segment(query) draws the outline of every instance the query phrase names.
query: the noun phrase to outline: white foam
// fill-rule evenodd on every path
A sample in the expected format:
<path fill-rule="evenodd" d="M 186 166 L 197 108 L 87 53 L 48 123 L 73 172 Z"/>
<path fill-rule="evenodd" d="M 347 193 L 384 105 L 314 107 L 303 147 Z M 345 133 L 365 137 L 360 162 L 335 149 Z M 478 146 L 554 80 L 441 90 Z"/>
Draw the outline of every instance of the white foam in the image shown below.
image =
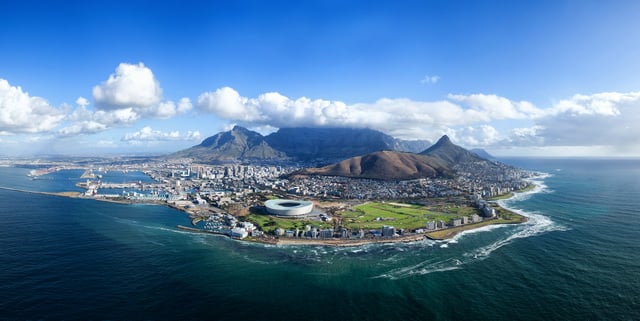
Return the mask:
<path fill-rule="evenodd" d="M 459 260 L 455 259 L 447 259 L 447 260 L 432 262 L 431 260 L 427 260 L 411 266 L 398 268 L 392 270 L 388 272 L 375 277 L 373 278 L 386 278 L 394 280 L 401 279 L 417 275 L 424 275 L 432 273 L 437 272 L 449 271 L 459 269 L 463 262 Z"/>
<path fill-rule="evenodd" d="M 497 201 L 499 205 L 507 209 L 527 217 L 528 221 L 524 223 L 516 225 L 491 225 L 477 229 L 462 232 L 450 240 L 441 242 L 439 248 L 447 249 L 450 244 L 454 244 L 458 242 L 460 238 L 466 235 L 510 226 L 514 229 L 514 233 L 509 235 L 490 244 L 462 254 L 462 256 L 458 258 L 453 257 L 442 261 L 432 262 L 431 258 L 417 264 L 405 267 L 394 269 L 388 272 L 375 277 L 376 278 L 398 279 L 438 272 L 448 271 L 462 268 L 466 264 L 488 258 L 492 252 L 518 239 L 526 238 L 553 231 L 563 231 L 569 229 L 554 222 L 548 217 L 540 213 L 532 212 L 526 212 L 520 209 L 512 208 L 508 206 L 511 202 L 524 200 L 537 193 L 546 192 L 550 192 L 547 186 L 540 180 L 552 176 L 548 174 L 539 175 L 536 180 L 529 180 L 537 186 L 530 191 L 519 193 L 515 193 L 511 199 Z"/>

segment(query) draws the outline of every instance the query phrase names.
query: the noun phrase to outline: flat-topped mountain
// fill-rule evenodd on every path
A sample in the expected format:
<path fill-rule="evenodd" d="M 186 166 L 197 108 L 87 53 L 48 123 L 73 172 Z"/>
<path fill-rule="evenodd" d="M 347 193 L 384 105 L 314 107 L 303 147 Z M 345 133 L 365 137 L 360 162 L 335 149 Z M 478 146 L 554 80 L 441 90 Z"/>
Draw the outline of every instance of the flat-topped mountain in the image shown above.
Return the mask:
<path fill-rule="evenodd" d="M 407 180 L 412 179 L 444 176 L 448 175 L 452 172 L 447 165 L 442 161 L 433 157 L 420 155 L 411 153 L 390 151 L 380 151 L 360 156 L 354 157 L 347 159 L 335 164 L 319 168 L 312 168 L 304 169 L 293 174 L 293 176 L 302 175 L 340 176 L 345 177 L 378 179 L 389 180 Z"/>
<path fill-rule="evenodd" d="M 430 143 L 422 140 L 410 141 L 396 139 L 379 131 L 364 128 L 282 128 L 266 137 L 258 133 L 236 125 L 231 131 L 222 132 L 205 139 L 202 143 L 185 150 L 177 152 L 168 156 L 170 158 L 182 158 L 187 157 L 199 162 L 219 162 L 256 159 L 269 160 L 291 159 L 308 161 L 313 160 L 335 161 L 383 150 L 390 150 L 416 152 L 423 150 Z"/>
<path fill-rule="evenodd" d="M 280 151 L 274 149 L 267 143 L 262 135 L 258 133 L 236 125 L 232 130 L 226 132 L 222 132 L 207 138 L 200 144 L 184 150 L 169 155 L 169 158 L 192 158 L 200 162 L 228 161 L 246 159 L 282 159 L 286 158 L 286 154 Z"/>
<path fill-rule="evenodd" d="M 421 147 L 430 144 L 425 141 L 407 141 L 396 139 L 379 131 L 365 128 L 282 128 L 264 138 L 274 148 L 284 152 L 288 155 L 302 160 L 317 159 L 343 159 L 382 150 L 388 150 L 418 152 Z"/>

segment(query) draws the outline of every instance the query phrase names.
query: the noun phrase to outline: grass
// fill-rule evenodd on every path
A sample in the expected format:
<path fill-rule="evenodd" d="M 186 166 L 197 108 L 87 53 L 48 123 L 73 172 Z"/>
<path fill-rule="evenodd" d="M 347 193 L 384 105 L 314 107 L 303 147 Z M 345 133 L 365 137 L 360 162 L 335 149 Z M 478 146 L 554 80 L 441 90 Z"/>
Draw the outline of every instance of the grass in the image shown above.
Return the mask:
<path fill-rule="evenodd" d="M 398 205 L 376 202 L 370 202 L 355 207 L 350 211 L 346 211 L 341 214 L 342 220 L 342 225 L 350 229 L 378 229 L 385 225 L 391 225 L 398 229 L 404 229 L 411 230 L 419 228 L 424 228 L 427 221 L 442 220 L 447 222 L 453 218 L 458 218 L 471 214 L 478 213 L 476 209 L 465 207 L 467 206 L 452 206 L 449 208 L 440 208 L 448 212 L 438 211 L 434 211 L 427 207 L 419 205 L 404 204 Z"/>
<path fill-rule="evenodd" d="M 513 224 L 525 222 L 527 218 L 514 212 L 508 210 L 501 207 L 496 207 L 496 212 L 499 218 L 495 219 L 487 220 L 477 223 L 469 224 L 456 227 L 439 230 L 427 233 L 425 234 L 428 238 L 440 240 L 450 238 L 463 231 L 478 228 L 484 226 L 496 224 Z"/>
<path fill-rule="evenodd" d="M 341 220 L 341 225 L 351 230 L 364 229 L 379 229 L 386 225 L 393 226 L 398 229 L 412 230 L 425 227 L 427 221 L 443 220 L 447 223 L 452 219 L 477 214 L 478 210 L 470 206 L 441 203 L 434 205 L 426 206 L 411 204 L 405 204 L 378 202 L 370 202 L 356 206 L 351 210 L 345 211 L 338 215 Z M 278 227 L 287 230 L 304 229 L 307 224 L 319 228 L 333 228 L 333 223 L 307 219 L 285 218 L 268 215 L 255 210 L 245 218 L 258 226 L 266 233 L 273 233 Z M 522 222 L 525 218 L 504 208 L 496 207 L 496 211 L 500 218 L 453 228 L 431 232 L 426 235 L 435 239 L 440 239 L 450 237 L 461 231 L 491 224 L 505 224 Z"/>
<path fill-rule="evenodd" d="M 307 224 L 315 227 L 322 228 L 329 228 L 333 226 L 325 222 L 318 221 L 305 219 L 287 218 L 282 218 L 274 216 L 256 213 L 251 213 L 245 218 L 249 221 L 259 226 L 261 230 L 265 232 L 270 233 L 274 232 L 278 228 L 282 228 L 286 230 L 304 229 Z"/>

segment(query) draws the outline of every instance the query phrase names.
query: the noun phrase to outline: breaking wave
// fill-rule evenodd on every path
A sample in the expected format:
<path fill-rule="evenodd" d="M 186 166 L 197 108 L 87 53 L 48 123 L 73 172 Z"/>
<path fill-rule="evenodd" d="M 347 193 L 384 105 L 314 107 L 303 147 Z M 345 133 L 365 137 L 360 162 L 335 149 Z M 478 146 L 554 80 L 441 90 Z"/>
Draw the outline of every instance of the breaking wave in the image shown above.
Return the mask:
<path fill-rule="evenodd" d="M 449 271 L 459 269 L 467 264 L 485 259 L 489 257 L 491 253 L 502 247 L 511 243 L 515 240 L 531 237 L 554 231 L 566 231 L 568 228 L 553 221 L 548 217 L 538 212 L 526 212 L 520 209 L 509 207 L 513 202 L 517 202 L 528 199 L 532 195 L 538 193 L 553 192 L 544 184 L 543 179 L 549 177 L 549 173 L 544 175 L 539 176 L 534 180 L 530 180 L 536 187 L 530 191 L 517 193 L 511 198 L 504 200 L 498 201 L 499 205 L 514 212 L 527 217 L 528 221 L 524 223 L 516 225 L 491 225 L 478 229 L 462 232 L 450 240 L 441 241 L 438 247 L 443 251 L 447 251 L 450 244 L 455 244 L 459 242 L 459 239 L 467 235 L 497 229 L 508 228 L 512 228 L 513 232 L 491 243 L 469 251 L 466 251 L 461 254 L 454 254 L 454 256 L 446 259 L 438 259 L 437 256 L 443 255 L 447 252 L 437 253 L 435 257 L 431 257 L 421 262 L 407 266 L 393 269 L 387 272 L 374 277 L 375 278 L 385 278 L 394 280 L 440 272 Z"/>

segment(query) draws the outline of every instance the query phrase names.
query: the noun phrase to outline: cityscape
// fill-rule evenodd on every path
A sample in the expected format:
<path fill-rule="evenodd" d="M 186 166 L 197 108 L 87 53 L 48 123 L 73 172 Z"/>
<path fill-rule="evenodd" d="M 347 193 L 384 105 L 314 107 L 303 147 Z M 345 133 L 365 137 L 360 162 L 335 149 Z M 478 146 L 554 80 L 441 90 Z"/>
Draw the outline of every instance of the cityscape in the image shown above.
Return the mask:
<path fill-rule="evenodd" d="M 82 170 L 81 181 L 76 185 L 86 190 L 75 197 L 115 202 L 165 204 L 188 213 L 193 226 L 176 226 L 184 230 L 220 234 L 239 239 L 248 238 L 257 242 L 277 243 L 281 238 L 361 240 L 355 243 L 344 242 L 340 245 L 358 245 L 364 239 L 375 241 L 417 241 L 433 231 L 468 226 L 497 218 L 496 211 L 486 200 L 531 188 L 530 180 L 537 175 L 502 163 L 478 158 L 473 161 L 459 162 L 454 167 L 455 177 L 429 177 L 407 180 L 387 180 L 315 175 L 299 175 L 302 163 L 282 161 L 272 164 L 266 161 L 241 164 L 237 163 L 211 165 L 194 163 L 191 159 L 156 160 L 152 159 L 126 159 L 105 161 L 98 163 L 81 164 L 65 161 L 47 163 L 27 161 L 20 162 L 6 161 L 4 165 L 34 167 L 28 174 L 33 179 L 39 179 L 52 172 L 64 170 Z M 376 230 L 361 226 L 350 229 L 342 221 L 341 213 L 362 204 L 380 201 L 405 207 L 401 203 L 418 205 L 451 204 L 476 208 L 467 214 L 436 219 L 425 216 L 420 226 L 394 227 L 391 221 Z M 285 199 L 310 200 L 312 205 L 301 215 L 289 215 L 284 211 L 274 216 L 287 216 L 290 223 L 294 221 L 295 230 L 273 225 L 267 232 L 260 216 L 273 216 L 264 202 L 273 197 Z M 142 173 L 147 179 L 138 181 L 122 178 L 114 182 L 105 177 L 109 172 Z M 296 222 L 302 217 L 305 224 L 298 227 Z M 389 218 L 377 217 L 375 221 L 384 221 Z"/>

